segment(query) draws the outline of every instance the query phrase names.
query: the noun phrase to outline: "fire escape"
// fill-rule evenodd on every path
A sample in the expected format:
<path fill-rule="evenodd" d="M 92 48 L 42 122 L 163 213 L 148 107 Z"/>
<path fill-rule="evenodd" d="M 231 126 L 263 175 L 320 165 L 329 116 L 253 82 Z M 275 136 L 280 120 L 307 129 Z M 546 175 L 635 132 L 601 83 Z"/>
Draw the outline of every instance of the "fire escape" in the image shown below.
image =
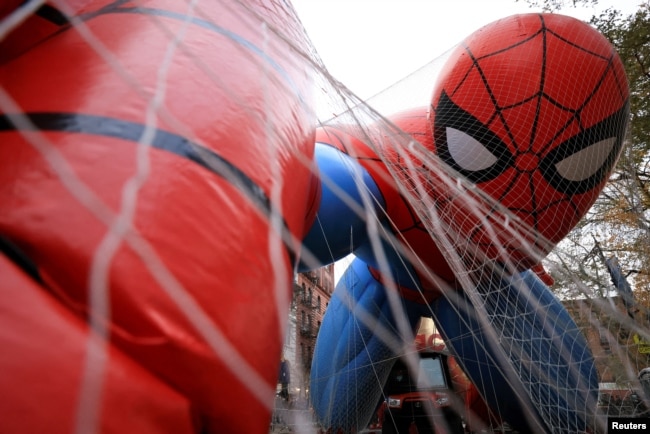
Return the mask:
<path fill-rule="evenodd" d="M 300 348 L 303 367 L 307 373 L 310 370 L 316 338 L 319 330 L 320 322 L 318 319 L 321 308 L 320 303 L 320 297 L 316 298 L 314 295 L 314 290 L 311 285 L 305 287 L 304 285 L 296 291 L 297 318 L 300 336 L 301 337 Z M 318 276 L 315 272 L 303 273 L 308 281 L 314 285 L 318 285 Z"/>

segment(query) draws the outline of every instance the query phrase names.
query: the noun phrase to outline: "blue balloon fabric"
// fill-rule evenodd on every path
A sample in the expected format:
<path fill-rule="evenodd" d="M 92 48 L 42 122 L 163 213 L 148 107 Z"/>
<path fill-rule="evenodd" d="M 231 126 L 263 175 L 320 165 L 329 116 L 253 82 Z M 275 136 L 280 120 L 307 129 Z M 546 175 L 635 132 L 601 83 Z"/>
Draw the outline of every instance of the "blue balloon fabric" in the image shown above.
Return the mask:
<path fill-rule="evenodd" d="M 458 297 L 440 298 L 431 306 L 432 312 L 420 305 L 402 300 L 402 311 L 394 312 L 389 305 L 385 287 L 372 277 L 365 262 L 356 259 L 341 279 L 328 308 L 316 345 L 311 373 L 311 396 L 315 411 L 325 426 L 346 431 L 357 431 L 365 427 L 382 399 L 382 387 L 398 354 L 378 336 L 378 327 L 390 331 L 393 339 L 401 339 L 396 327 L 396 315 L 405 314 L 411 327 L 415 328 L 420 316 L 433 313 L 434 320 L 449 347 L 489 405 L 520 432 L 544 432 L 550 427 L 560 428 L 562 432 L 580 432 L 587 428 L 590 416 L 585 410 L 595 406 L 598 386 L 597 373 L 586 341 L 562 304 L 532 272 L 481 282 L 474 295 L 495 313 L 486 318 L 500 334 L 495 341 L 476 315 L 477 309 L 468 296 L 459 293 Z"/>

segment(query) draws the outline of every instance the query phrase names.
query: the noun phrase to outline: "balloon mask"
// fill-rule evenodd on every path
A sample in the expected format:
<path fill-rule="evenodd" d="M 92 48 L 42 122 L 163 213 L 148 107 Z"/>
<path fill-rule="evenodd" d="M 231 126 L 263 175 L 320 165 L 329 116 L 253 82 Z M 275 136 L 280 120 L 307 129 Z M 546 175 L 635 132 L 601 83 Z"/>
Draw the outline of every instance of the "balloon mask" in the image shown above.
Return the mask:
<path fill-rule="evenodd" d="M 584 23 L 569 17 L 552 14 L 529 14 L 509 17 L 486 26 L 473 34 L 452 53 L 435 86 L 429 116 L 435 151 L 444 162 L 514 214 L 534 231 L 519 234 L 544 255 L 571 230 L 593 204 L 608 178 L 621 152 L 628 113 L 628 88 L 623 65 L 610 43 L 595 30 Z M 484 217 L 496 225 L 497 239 L 486 233 L 485 225 L 468 210 L 458 222 L 459 205 L 436 198 L 439 215 L 462 234 L 469 234 L 470 242 L 478 245 L 489 257 L 498 257 L 498 246 L 505 245 L 511 259 L 527 268 L 538 262 L 540 258 L 531 257 L 530 248 L 513 241 L 511 233 L 499 230 L 499 218 Z"/>

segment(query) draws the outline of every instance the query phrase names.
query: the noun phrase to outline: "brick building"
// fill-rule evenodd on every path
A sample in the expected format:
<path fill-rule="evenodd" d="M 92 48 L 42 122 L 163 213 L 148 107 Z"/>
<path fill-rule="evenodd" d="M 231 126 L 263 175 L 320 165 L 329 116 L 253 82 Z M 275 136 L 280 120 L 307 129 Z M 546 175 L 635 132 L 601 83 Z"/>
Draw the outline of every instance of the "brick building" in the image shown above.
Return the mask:
<path fill-rule="evenodd" d="M 649 320 L 638 311 L 628 313 L 623 299 L 619 296 L 605 298 L 593 299 L 567 300 L 563 303 L 574 319 L 576 323 L 585 335 L 594 356 L 601 383 L 616 383 L 622 386 L 634 380 L 638 372 L 650 365 L 650 346 L 629 327 L 630 323 L 634 323 L 643 328 L 648 330 Z"/>
<path fill-rule="evenodd" d="M 602 412 L 610 416 L 633 416 L 644 415 L 650 406 L 649 383 L 647 377 L 640 383 L 638 375 L 650 365 L 650 343 L 638 335 L 638 330 L 648 330 L 650 319 L 644 311 L 625 304 L 625 300 L 619 296 L 611 297 L 565 301 L 564 304 L 586 337 L 594 358 L 599 377 L 599 407 Z"/>
<path fill-rule="evenodd" d="M 334 264 L 326 266 L 313 271 L 297 274 L 294 281 L 293 296 L 289 321 L 284 349 L 285 358 L 291 363 L 291 376 L 290 393 L 294 399 L 306 399 L 309 386 L 309 376 L 316 338 L 322 322 L 323 316 L 331 298 L 334 288 Z"/>

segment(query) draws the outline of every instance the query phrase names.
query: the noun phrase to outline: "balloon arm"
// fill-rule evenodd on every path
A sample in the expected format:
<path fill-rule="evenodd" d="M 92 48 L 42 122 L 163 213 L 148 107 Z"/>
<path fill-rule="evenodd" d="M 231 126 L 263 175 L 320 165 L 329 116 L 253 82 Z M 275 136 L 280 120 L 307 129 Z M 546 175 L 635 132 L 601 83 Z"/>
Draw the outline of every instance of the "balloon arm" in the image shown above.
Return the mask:
<path fill-rule="evenodd" d="M 491 324 L 488 328 L 480 320 L 477 308 L 467 295 L 460 292 L 441 297 L 432 304 L 433 318 L 448 347 L 491 408 L 521 432 L 544 432 L 540 414 L 528 397 L 533 389 L 542 402 L 553 403 L 558 420 L 551 423 L 567 425 L 567 432 L 584 432 L 589 415 L 579 412 L 574 408 L 596 408 L 598 380 L 593 357 L 586 340 L 564 306 L 535 273 L 529 270 L 513 276 L 493 276 L 478 283 L 475 289 L 477 297 L 492 310 L 487 319 Z M 558 389 L 544 381 L 549 375 L 563 379 L 565 387 Z M 514 358 L 524 354 L 529 363 L 518 372 L 513 370 L 516 365 Z M 500 336 L 489 335 L 489 327 L 502 331 Z"/>
<path fill-rule="evenodd" d="M 321 196 L 316 217 L 303 242 L 303 254 L 298 265 L 298 272 L 310 270 L 336 261 L 353 252 L 368 239 L 366 222 L 368 218 L 375 218 L 376 213 L 385 206 L 382 196 L 377 185 L 369 174 L 357 161 L 335 148 L 326 144 L 316 143 L 315 160 L 321 178 Z"/>

